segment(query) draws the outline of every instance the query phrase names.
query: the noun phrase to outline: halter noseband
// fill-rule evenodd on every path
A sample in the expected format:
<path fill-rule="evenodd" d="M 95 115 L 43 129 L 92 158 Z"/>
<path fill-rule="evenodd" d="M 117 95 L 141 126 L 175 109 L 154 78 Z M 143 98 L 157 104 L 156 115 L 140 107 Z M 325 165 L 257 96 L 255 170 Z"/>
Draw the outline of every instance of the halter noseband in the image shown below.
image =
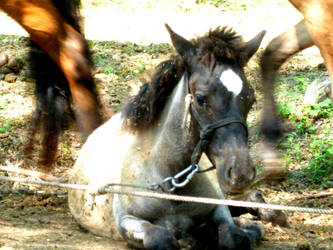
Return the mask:
<path fill-rule="evenodd" d="M 195 165 L 199 162 L 200 158 L 206 147 L 210 141 L 212 133 L 217 129 L 221 127 L 224 127 L 233 123 L 238 123 L 242 125 L 246 132 L 246 135 L 248 135 L 248 130 L 246 125 L 244 121 L 240 118 L 228 117 L 220 120 L 215 123 L 211 124 L 205 124 L 198 113 L 195 109 L 191 103 L 191 108 L 192 114 L 198 123 L 200 127 L 200 139 L 195 148 L 192 154 L 191 158 L 191 162 L 192 168 L 195 168 Z M 214 166 L 204 170 L 199 170 L 198 173 L 200 173 L 208 171 L 215 168 L 215 166 Z"/>

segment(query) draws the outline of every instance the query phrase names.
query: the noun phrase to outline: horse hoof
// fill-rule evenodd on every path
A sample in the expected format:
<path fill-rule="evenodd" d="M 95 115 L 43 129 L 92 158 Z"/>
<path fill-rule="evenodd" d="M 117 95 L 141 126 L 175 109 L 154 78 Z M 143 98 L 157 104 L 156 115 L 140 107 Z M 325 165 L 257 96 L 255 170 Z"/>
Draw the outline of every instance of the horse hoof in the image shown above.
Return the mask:
<path fill-rule="evenodd" d="M 166 229 L 160 226 L 153 226 L 151 227 L 145 231 L 145 234 L 143 242 L 144 248 L 150 250 L 176 250 L 180 249 L 180 245 L 178 243 L 176 238 Z"/>
<path fill-rule="evenodd" d="M 259 209 L 259 217 L 265 221 L 270 222 L 274 225 L 278 225 L 280 226 L 289 228 L 290 226 L 287 220 L 286 214 L 281 211 L 277 210 L 265 209 Z"/>
<path fill-rule="evenodd" d="M 265 221 L 270 222 L 275 225 L 277 225 L 285 227 L 289 227 L 289 224 L 287 220 L 287 217 L 282 211 L 278 210 L 267 209 L 263 208 L 259 208 L 257 211 L 257 215 L 260 219 Z M 245 199 L 246 201 L 255 202 L 266 203 L 262 195 L 259 191 L 255 190 L 252 191 L 246 195 Z"/>
<path fill-rule="evenodd" d="M 251 243 L 249 238 L 247 234 L 243 230 L 232 224 L 223 224 L 219 226 L 218 249 L 245 249 L 251 249 Z"/>

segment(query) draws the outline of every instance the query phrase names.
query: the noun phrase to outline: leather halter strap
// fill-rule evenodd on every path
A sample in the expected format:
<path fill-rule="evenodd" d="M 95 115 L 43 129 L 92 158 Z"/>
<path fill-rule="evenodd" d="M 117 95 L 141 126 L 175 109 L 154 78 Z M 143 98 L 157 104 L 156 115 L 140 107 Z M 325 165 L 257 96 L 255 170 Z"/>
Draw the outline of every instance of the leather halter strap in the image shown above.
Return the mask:
<path fill-rule="evenodd" d="M 195 148 L 192 154 L 191 159 L 192 168 L 194 168 L 197 163 L 199 162 L 200 158 L 206 147 L 210 142 L 211 140 L 212 133 L 217 129 L 221 127 L 224 127 L 229 125 L 235 123 L 241 124 L 246 132 L 247 137 L 248 135 L 248 130 L 246 125 L 243 119 L 232 117 L 227 117 L 216 122 L 217 123 L 209 124 L 205 124 L 198 113 L 195 109 L 191 103 L 191 108 L 192 114 L 198 123 L 200 127 L 200 139 Z M 200 173 L 208 171 L 215 168 L 215 166 L 212 167 L 205 170 L 199 170 L 198 173 Z"/>

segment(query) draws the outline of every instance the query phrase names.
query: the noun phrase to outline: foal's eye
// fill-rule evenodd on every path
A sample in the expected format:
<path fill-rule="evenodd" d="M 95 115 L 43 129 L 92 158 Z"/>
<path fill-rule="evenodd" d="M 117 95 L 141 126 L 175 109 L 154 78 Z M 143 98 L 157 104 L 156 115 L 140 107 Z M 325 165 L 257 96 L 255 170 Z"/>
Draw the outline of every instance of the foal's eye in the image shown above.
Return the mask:
<path fill-rule="evenodd" d="M 204 96 L 200 94 L 196 94 L 195 96 L 196 102 L 197 102 L 199 106 L 204 106 L 206 103 L 205 97 Z"/>

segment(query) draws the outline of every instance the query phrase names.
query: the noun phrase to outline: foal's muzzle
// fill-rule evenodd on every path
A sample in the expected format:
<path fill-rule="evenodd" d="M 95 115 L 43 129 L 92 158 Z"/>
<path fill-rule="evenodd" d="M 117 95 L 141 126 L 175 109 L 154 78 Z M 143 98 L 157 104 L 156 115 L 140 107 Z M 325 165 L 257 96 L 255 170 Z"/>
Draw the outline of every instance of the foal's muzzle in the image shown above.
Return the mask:
<path fill-rule="evenodd" d="M 220 129 L 224 131 L 217 131 L 213 140 L 208 149 L 209 157 L 216 167 L 220 188 L 227 193 L 241 193 L 250 187 L 255 177 L 255 169 L 249 155 L 247 143 L 247 136 L 242 127 L 237 124 L 233 124 L 225 128 Z"/>

